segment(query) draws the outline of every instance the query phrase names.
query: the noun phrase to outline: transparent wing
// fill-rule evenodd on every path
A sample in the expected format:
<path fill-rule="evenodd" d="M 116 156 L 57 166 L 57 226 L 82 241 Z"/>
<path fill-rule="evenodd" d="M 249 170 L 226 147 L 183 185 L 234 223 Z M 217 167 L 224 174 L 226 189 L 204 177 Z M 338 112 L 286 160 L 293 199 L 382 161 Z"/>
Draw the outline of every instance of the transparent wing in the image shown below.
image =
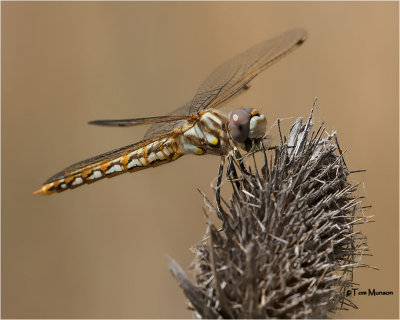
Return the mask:
<path fill-rule="evenodd" d="M 153 138 L 157 136 L 166 134 L 172 131 L 176 128 L 181 126 L 184 122 L 186 120 L 173 120 L 175 121 L 171 121 L 160 123 L 155 124 L 150 127 L 146 132 L 144 136 L 145 140 Z M 191 103 L 191 100 L 184 105 L 169 113 L 167 116 L 181 116 L 188 117 L 189 115 L 189 111 Z"/>
<path fill-rule="evenodd" d="M 181 126 L 184 121 L 176 119 L 171 121 L 160 123 L 155 124 L 150 127 L 146 132 L 143 139 L 150 139 L 156 137 L 156 136 L 165 134 Z M 190 116 L 190 108 L 192 101 L 189 101 L 184 105 L 180 107 L 169 113 L 166 117 L 186 117 Z M 235 97 L 236 96 L 243 91 L 247 90 L 250 87 L 246 86 L 243 86 L 240 91 L 236 93 Z M 223 101 L 226 102 L 227 100 Z"/>
<path fill-rule="evenodd" d="M 181 107 L 168 114 L 168 116 L 178 115 L 187 116 L 198 112 L 202 110 L 218 107 L 224 102 L 248 88 L 248 83 L 258 74 L 301 45 L 306 40 L 307 32 L 302 29 L 294 29 L 269 40 L 260 43 L 232 58 L 220 66 L 207 77 L 200 86 L 193 99 Z M 162 134 L 166 134 L 182 124 L 184 120 L 177 120 L 153 125 L 149 128 L 143 139 L 149 139 Z"/>
<path fill-rule="evenodd" d="M 306 40 L 307 32 L 301 29 L 294 29 L 269 40 L 260 43 L 232 58 L 220 66 L 206 78 L 199 88 L 190 104 L 189 110 L 189 114 L 197 113 L 202 110 L 216 107 L 234 95 L 258 74 L 301 45 Z"/>
<path fill-rule="evenodd" d="M 141 125 L 152 124 L 154 124 L 166 122 L 171 122 L 171 121 L 175 122 L 178 120 L 183 120 L 187 118 L 187 116 L 181 115 L 179 116 L 160 116 L 156 117 L 136 118 L 130 119 L 108 120 L 98 120 L 90 121 L 89 124 L 103 126 L 117 126 L 121 127 Z"/>

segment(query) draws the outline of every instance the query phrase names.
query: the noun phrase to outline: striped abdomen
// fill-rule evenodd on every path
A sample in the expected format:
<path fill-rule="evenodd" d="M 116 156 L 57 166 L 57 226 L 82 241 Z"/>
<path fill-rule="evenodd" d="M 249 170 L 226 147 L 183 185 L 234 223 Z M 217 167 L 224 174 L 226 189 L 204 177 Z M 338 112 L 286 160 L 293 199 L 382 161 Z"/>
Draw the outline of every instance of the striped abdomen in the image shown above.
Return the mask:
<path fill-rule="evenodd" d="M 111 177 L 126 172 L 133 172 L 150 167 L 154 167 L 178 159 L 182 154 L 176 143 L 175 134 L 171 133 L 160 137 L 144 141 L 115 150 L 111 151 L 75 164 L 58 173 L 46 181 L 42 188 L 34 192 L 36 194 L 43 194 L 47 195 L 56 192 L 61 192 L 68 189 L 72 189 L 87 183 L 91 183 L 106 177 Z"/>

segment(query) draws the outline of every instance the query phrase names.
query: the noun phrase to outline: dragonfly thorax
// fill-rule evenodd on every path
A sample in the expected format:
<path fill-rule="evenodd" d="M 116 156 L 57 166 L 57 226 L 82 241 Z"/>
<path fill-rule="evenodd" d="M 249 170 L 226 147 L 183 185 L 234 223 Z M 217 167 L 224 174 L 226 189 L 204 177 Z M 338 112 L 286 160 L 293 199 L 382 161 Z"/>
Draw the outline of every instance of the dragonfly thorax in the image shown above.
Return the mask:
<path fill-rule="evenodd" d="M 195 154 L 200 155 L 204 154 L 225 155 L 227 154 L 230 148 L 230 144 L 228 130 L 227 131 L 228 118 L 215 111 L 207 111 L 205 112 L 201 112 L 185 123 L 181 130 L 182 134 L 180 140 L 183 153 Z"/>
<path fill-rule="evenodd" d="M 226 155 L 233 146 L 237 146 L 247 151 L 249 145 L 251 145 L 252 140 L 262 137 L 266 129 L 266 121 L 265 116 L 260 114 L 257 109 L 247 108 L 243 108 L 234 111 L 230 113 L 229 118 L 215 111 L 210 111 L 202 112 L 194 116 L 185 123 L 181 129 L 182 135 L 180 140 L 182 152 L 200 155 L 205 154 Z"/>

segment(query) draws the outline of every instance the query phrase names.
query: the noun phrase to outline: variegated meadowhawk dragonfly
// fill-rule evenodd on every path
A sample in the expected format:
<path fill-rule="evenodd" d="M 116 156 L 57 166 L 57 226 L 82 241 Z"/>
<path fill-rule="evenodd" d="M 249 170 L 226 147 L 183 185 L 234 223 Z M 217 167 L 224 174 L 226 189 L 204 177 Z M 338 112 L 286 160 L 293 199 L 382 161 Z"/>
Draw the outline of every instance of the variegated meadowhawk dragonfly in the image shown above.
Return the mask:
<path fill-rule="evenodd" d="M 294 29 L 269 40 L 260 43 L 227 61 L 210 74 L 200 86 L 192 100 L 169 114 L 165 116 L 117 120 L 97 120 L 88 123 L 104 126 L 130 126 L 146 124 L 153 124 L 146 133 L 143 140 L 137 143 L 107 152 L 72 165 L 48 179 L 41 188 L 33 193 L 47 195 L 76 187 L 127 172 L 133 172 L 151 167 L 155 167 L 175 160 L 186 154 L 193 154 L 197 155 L 212 154 L 224 157 L 234 148 L 239 147 L 247 152 L 253 142 L 265 135 L 266 125 L 266 118 L 255 109 L 251 108 L 246 108 L 235 110 L 227 117 L 214 110 L 244 89 L 251 80 L 262 71 L 303 44 L 306 39 L 307 32 L 301 29 Z"/>

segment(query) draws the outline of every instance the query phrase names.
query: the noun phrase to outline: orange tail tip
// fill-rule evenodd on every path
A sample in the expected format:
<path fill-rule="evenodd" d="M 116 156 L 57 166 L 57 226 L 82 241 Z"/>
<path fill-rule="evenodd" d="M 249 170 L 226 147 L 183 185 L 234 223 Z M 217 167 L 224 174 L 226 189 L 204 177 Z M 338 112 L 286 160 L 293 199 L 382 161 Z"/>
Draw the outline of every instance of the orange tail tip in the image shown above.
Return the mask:
<path fill-rule="evenodd" d="M 46 187 L 47 186 L 43 186 L 43 187 L 33 192 L 33 194 L 38 194 L 49 195 L 51 192 L 48 191 Z"/>

